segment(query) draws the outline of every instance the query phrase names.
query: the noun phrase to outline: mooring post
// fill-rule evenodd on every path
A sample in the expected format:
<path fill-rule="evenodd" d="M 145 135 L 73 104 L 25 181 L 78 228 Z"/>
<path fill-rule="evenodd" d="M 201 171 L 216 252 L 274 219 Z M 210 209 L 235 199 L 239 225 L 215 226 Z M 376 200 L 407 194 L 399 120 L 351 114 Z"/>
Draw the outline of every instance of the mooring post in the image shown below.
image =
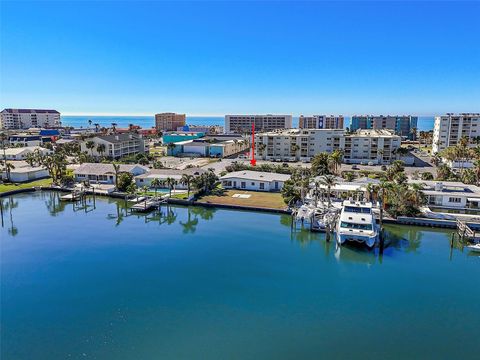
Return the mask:
<path fill-rule="evenodd" d="M 380 254 L 383 254 L 384 248 L 384 230 L 382 227 L 380 230 L 380 249 L 379 247 Z"/>
<path fill-rule="evenodd" d="M 326 224 L 326 242 L 330 242 L 330 224 Z"/>
<path fill-rule="evenodd" d="M 3 199 L 0 199 L 0 206 L 1 222 L 3 228 L 4 226 L 3 210 Z"/>
<path fill-rule="evenodd" d="M 455 236 L 455 232 L 452 232 L 452 234 L 450 240 L 450 248 L 453 248 L 454 240 Z"/>

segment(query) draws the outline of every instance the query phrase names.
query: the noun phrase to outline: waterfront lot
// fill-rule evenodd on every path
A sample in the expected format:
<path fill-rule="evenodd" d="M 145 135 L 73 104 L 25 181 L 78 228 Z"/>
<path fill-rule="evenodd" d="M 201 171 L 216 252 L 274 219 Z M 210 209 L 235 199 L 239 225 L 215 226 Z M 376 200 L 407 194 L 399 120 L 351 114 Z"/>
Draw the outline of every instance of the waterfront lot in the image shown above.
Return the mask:
<path fill-rule="evenodd" d="M 49 177 L 48 179 L 43 179 L 25 183 L 16 183 L 0 184 L 0 193 L 11 191 L 40 186 L 50 186 L 52 181 Z"/>
<path fill-rule="evenodd" d="M 214 194 L 202 197 L 197 201 L 201 203 L 206 203 L 226 205 L 231 205 L 266 208 L 281 209 L 287 208 L 280 193 L 259 192 L 240 190 L 228 190 L 220 189 Z"/>

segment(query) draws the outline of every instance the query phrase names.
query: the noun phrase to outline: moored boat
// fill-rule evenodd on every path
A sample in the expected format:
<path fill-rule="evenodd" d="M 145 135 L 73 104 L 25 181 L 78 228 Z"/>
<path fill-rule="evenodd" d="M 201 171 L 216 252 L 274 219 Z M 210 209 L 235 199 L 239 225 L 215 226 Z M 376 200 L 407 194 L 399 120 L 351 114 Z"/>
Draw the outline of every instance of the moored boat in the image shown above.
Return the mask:
<path fill-rule="evenodd" d="M 379 233 L 377 225 L 372 212 L 372 203 L 349 200 L 343 202 L 341 213 L 337 225 L 337 232 L 336 236 L 338 245 L 342 245 L 348 242 L 365 244 L 370 248 L 374 247 L 378 239 Z"/>

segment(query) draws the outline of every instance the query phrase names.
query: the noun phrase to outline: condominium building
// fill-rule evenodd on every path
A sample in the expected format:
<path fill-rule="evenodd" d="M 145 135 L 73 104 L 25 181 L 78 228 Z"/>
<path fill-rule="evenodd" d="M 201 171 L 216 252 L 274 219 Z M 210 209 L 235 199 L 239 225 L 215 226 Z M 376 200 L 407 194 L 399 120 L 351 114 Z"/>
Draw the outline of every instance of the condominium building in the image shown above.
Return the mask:
<path fill-rule="evenodd" d="M 470 113 L 452 114 L 451 113 L 444 115 L 435 117 L 433 140 L 432 149 L 433 153 L 437 153 L 450 146 L 455 146 L 462 137 L 467 137 L 469 140 L 470 146 L 475 146 L 474 140 L 480 136 L 480 113 Z"/>
<path fill-rule="evenodd" d="M 186 114 L 166 113 L 160 113 L 155 115 L 155 119 L 156 129 L 160 131 L 176 131 L 178 127 L 183 127 L 186 122 Z"/>
<path fill-rule="evenodd" d="M 336 149 L 340 149 L 341 139 L 343 138 L 345 131 L 338 129 L 288 129 L 255 134 L 255 151 L 257 158 L 265 160 L 278 161 L 310 161 L 313 156 L 321 152 L 331 152 Z"/>
<path fill-rule="evenodd" d="M 83 151 L 95 157 L 105 156 L 112 158 L 120 158 L 126 156 L 139 154 L 148 152 L 148 146 L 141 134 L 140 135 L 129 133 L 117 134 L 102 136 L 96 136 L 85 140 L 80 143 L 82 153 Z M 90 141 L 94 143 L 92 148 L 87 147 L 87 145 Z M 100 147 L 99 145 L 105 145 Z"/>
<path fill-rule="evenodd" d="M 396 159 L 396 151 L 401 145 L 401 137 L 392 131 L 384 129 L 376 130 L 358 130 L 357 132 L 350 134 L 344 136 L 340 143 L 340 146 L 343 151 L 343 160 L 345 163 L 358 164 L 364 163 L 381 164 L 387 164 Z"/>
<path fill-rule="evenodd" d="M 413 131 L 417 128 L 418 117 L 409 115 L 395 116 L 390 115 L 386 116 L 381 115 L 377 116 L 371 115 L 353 115 L 351 121 L 350 130 L 355 131 L 361 129 L 386 129 L 393 130 L 397 135 L 411 139 L 413 139 L 414 135 Z"/>
<path fill-rule="evenodd" d="M 255 131 L 270 131 L 280 129 L 287 129 L 292 128 L 292 115 L 274 115 L 268 114 L 266 115 L 226 115 L 225 118 L 225 128 L 224 126 L 225 133 L 250 133 L 252 129 L 252 124 L 255 124 Z"/>
<path fill-rule="evenodd" d="M 0 128 L 5 129 L 17 129 L 40 128 L 45 128 L 60 127 L 61 125 L 60 113 L 55 110 L 29 109 L 15 109 L 8 108 L 0 112 Z"/>
<path fill-rule="evenodd" d="M 319 115 L 307 116 L 301 115 L 299 118 L 299 128 L 306 129 L 344 129 L 344 117 L 341 115 L 337 116 L 331 115 L 330 116 L 324 115 Z"/>
<path fill-rule="evenodd" d="M 335 150 L 342 150 L 344 154 L 344 162 L 353 164 L 360 163 L 387 164 L 394 160 L 396 150 L 401 144 L 401 137 L 388 130 L 361 130 L 347 135 L 343 129 L 291 129 L 289 130 L 277 131 L 255 134 L 255 151 L 257 158 L 272 161 L 311 161 L 312 157 L 321 152 L 331 153 Z"/>

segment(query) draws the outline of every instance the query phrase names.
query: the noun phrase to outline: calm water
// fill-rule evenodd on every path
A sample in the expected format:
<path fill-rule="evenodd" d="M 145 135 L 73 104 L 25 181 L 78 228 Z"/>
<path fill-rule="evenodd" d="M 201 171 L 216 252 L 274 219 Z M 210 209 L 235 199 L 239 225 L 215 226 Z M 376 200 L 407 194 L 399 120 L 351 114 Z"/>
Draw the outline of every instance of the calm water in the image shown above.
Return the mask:
<path fill-rule="evenodd" d="M 142 126 L 144 128 L 152 128 L 155 124 L 153 116 L 62 116 L 62 123 L 64 126 L 83 127 L 88 127 L 88 119 L 92 120 L 93 123 L 97 123 L 108 128 L 112 123 L 117 123 L 119 127 L 128 127 L 129 124 L 134 124 Z M 187 123 L 191 125 L 219 125 L 224 126 L 224 117 L 209 117 L 189 116 L 187 119 Z M 425 117 L 419 117 L 418 122 L 418 129 L 424 131 L 433 130 L 434 118 L 433 116 L 429 116 Z M 298 128 L 298 117 L 293 117 L 293 126 Z M 350 125 L 350 117 L 345 117 L 345 126 Z"/>
<path fill-rule="evenodd" d="M 1 231 L 1 359 L 311 359 L 328 358 L 402 359 L 409 358 L 478 359 L 479 350 L 480 258 L 463 250 L 449 248 L 449 232 L 407 227 L 388 227 L 390 244 L 382 259 L 372 252 L 342 248 L 340 253 L 319 234 L 304 232 L 290 234 L 289 217 L 271 214 L 176 207 L 163 210 L 163 215 L 125 216 L 122 201 L 97 198 L 95 206 L 85 208 L 58 202 L 58 193 L 38 192 L 5 199 L 4 225 Z"/>

